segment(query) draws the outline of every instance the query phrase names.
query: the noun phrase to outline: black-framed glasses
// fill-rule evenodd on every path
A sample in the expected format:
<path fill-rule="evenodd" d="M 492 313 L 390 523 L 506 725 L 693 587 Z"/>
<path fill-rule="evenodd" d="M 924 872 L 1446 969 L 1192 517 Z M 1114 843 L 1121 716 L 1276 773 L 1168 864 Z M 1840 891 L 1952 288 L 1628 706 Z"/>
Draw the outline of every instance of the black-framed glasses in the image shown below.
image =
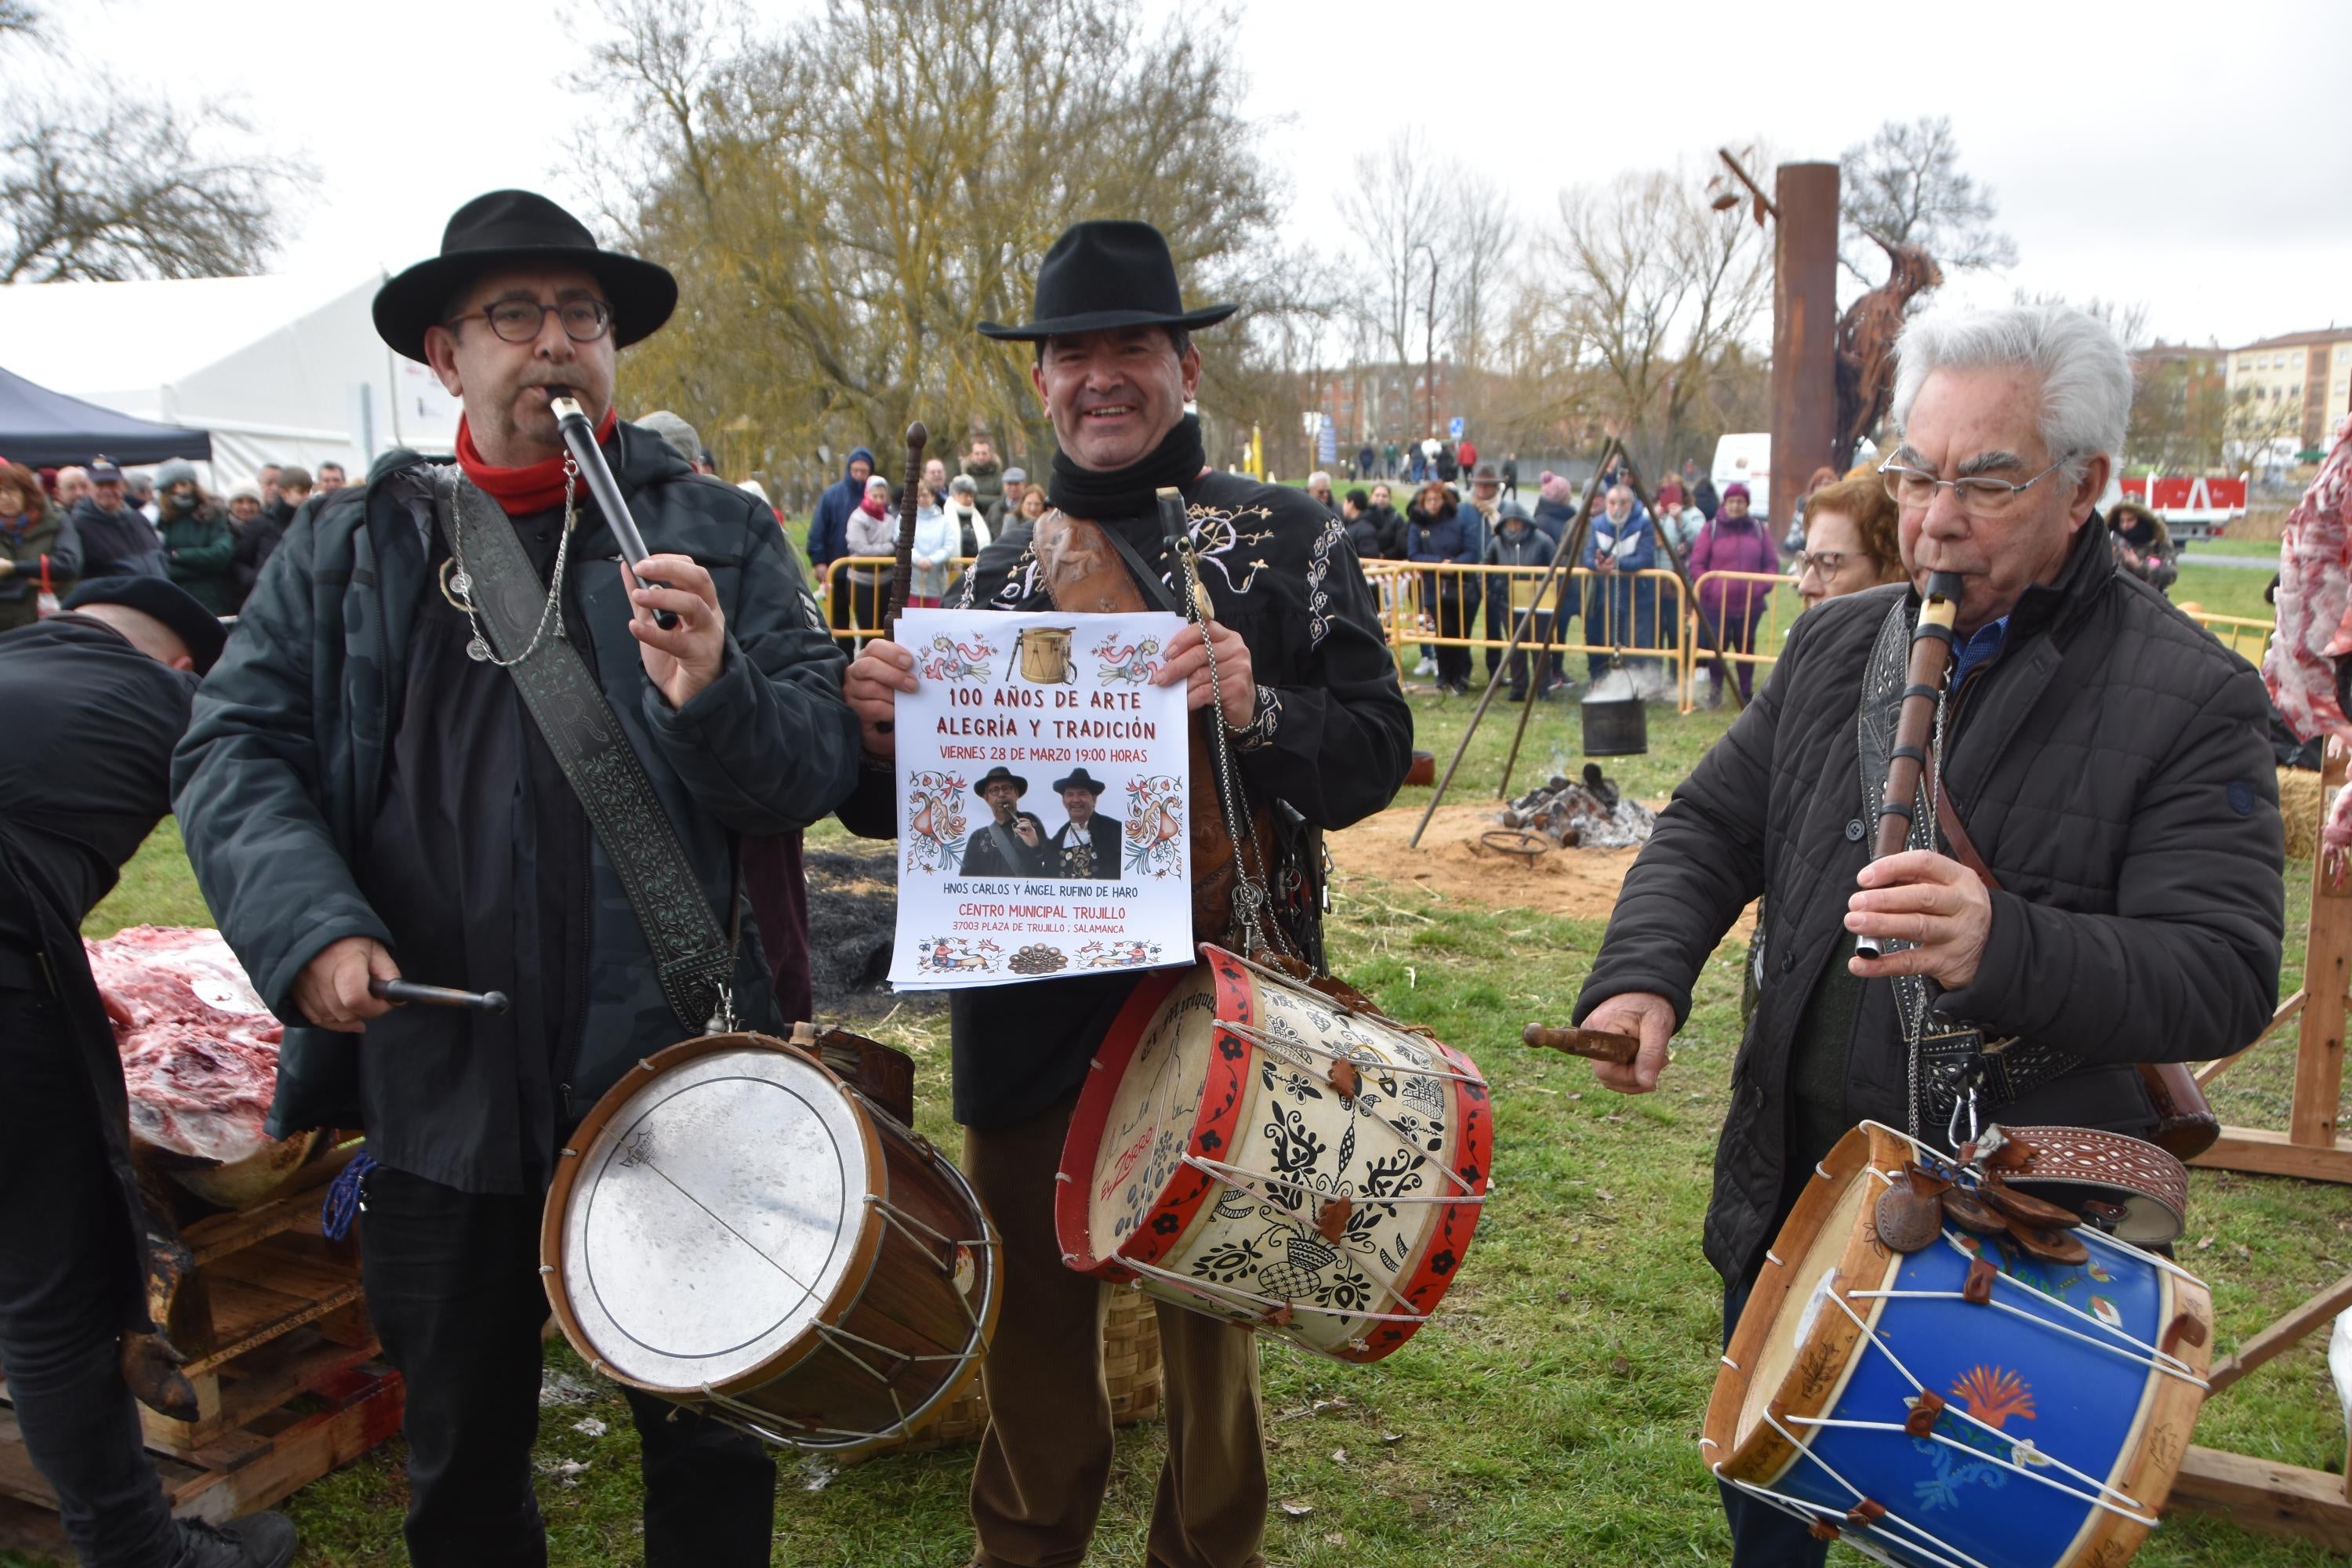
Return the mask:
<path fill-rule="evenodd" d="M 1878 468 L 1886 494 L 1902 508 L 1923 510 L 1932 504 L 1939 489 L 1951 488 L 1965 514 L 1983 520 L 2001 516 L 2015 507 L 2018 496 L 2064 467 L 2072 454 L 2021 484 L 1983 476 L 1945 480 L 1927 471 L 1895 464 L 1891 460 Z"/>
<path fill-rule="evenodd" d="M 1848 552 L 1800 552 L 1795 558 L 1796 575 L 1801 578 L 1808 573 L 1815 574 L 1825 582 L 1833 579 L 1842 570 L 1848 558 Z"/>
<path fill-rule="evenodd" d="M 479 314 L 501 341 L 518 344 L 532 342 L 541 334 L 547 313 L 557 314 L 567 336 L 575 342 L 591 342 L 602 338 L 609 331 L 613 313 L 610 304 L 599 299 L 580 298 L 548 305 L 527 300 L 502 300 L 444 324 L 453 327 Z"/>

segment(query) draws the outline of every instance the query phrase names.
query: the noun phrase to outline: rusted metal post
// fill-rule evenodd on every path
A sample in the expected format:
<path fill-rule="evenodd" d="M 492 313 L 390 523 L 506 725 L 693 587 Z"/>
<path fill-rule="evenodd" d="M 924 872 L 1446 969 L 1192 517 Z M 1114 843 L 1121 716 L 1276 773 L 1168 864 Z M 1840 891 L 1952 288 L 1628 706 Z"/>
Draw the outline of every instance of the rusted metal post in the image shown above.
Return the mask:
<path fill-rule="evenodd" d="M 1835 163 L 1780 164 L 1774 180 L 1777 200 L 1774 341 L 1771 376 L 1771 479 L 1768 517 L 1775 536 L 1786 532 L 1811 474 L 1831 461 L 1836 439 L 1835 346 L 1840 171 Z"/>

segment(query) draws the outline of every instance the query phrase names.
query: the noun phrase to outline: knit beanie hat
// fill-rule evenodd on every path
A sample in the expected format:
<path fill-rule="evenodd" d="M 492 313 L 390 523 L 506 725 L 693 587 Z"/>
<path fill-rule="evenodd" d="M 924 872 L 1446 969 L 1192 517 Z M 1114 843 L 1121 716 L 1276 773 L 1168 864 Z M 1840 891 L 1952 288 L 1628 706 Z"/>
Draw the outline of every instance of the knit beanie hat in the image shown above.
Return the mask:
<path fill-rule="evenodd" d="M 184 458 L 173 458 L 163 464 L 156 471 L 154 478 L 155 489 L 166 492 L 174 485 L 184 482 L 197 483 L 197 474 L 192 463 Z"/>
<path fill-rule="evenodd" d="M 1570 484 L 1565 477 L 1546 469 L 1540 476 L 1539 495 L 1544 500 L 1565 504 L 1573 500 Z"/>

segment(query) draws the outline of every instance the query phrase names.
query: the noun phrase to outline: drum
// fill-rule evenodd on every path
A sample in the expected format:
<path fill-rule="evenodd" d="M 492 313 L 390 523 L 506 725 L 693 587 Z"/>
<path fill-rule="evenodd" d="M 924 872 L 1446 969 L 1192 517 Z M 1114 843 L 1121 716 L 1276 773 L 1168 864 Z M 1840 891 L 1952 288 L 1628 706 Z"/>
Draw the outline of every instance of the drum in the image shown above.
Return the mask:
<path fill-rule="evenodd" d="M 1897 1254 L 1879 1239 L 1874 1201 L 1908 1160 L 1949 1175 L 1948 1164 L 1891 1129 L 1865 1121 L 1822 1161 L 1772 1247 L 1724 1357 L 1706 1418 L 1701 1451 L 1723 1483 L 1782 1508 L 1883 1562 L 1912 1568 L 2120 1568 L 2158 1521 L 2203 1397 L 2211 1337 L 2210 1300 L 2203 1284 L 2171 1262 L 2084 1226 L 2084 1262 L 2069 1266 L 2030 1258 L 2008 1236 L 1979 1237 L 1948 1224 L 1918 1252 Z"/>
<path fill-rule="evenodd" d="M 998 1236 L 960 1172 L 935 1150 L 808 1054 L 761 1035 L 730 1033 L 685 1041 L 640 1062 L 600 1100 L 562 1151 L 546 1204 L 540 1268 L 557 1322 L 579 1354 L 604 1376 L 719 1417 L 781 1446 L 847 1453 L 905 1437 L 977 1375 L 1003 1294 Z"/>
<path fill-rule="evenodd" d="M 1074 627 L 1030 627 L 1022 629 L 1016 636 L 1019 667 L 1023 679 L 1034 683 L 1054 684 L 1076 684 L 1070 657 Z"/>
<path fill-rule="evenodd" d="M 1490 1169 L 1491 1111 L 1485 1082 L 1466 1056 L 1366 1008 L 1351 1005 L 1206 943 L 1199 967 L 1147 978 L 1116 1018 L 1077 1103 L 1057 1179 L 1056 1229 L 1068 1267 L 1111 1280 L 1137 1279 L 1158 1299 L 1244 1323 L 1341 1361 L 1370 1363 L 1391 1353 L 1426 1321 L 1464 1259 L 1477 1223 Z"/>

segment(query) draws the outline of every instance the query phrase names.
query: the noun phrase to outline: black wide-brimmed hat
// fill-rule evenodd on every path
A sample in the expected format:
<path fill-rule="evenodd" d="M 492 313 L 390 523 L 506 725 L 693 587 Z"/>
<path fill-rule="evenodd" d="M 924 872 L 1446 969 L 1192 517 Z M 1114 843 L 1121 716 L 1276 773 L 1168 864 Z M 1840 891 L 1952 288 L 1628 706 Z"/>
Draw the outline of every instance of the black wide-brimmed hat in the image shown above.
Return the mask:
<path fill-rule="evenodd" d="M 527 191 L 501 189 L 475 198 L 458 208 L 446 224 L 440 255 L 413 266 L 385 283 L 374 298 L 372 314 L 380 337 L 396 352 L 422 363 L 426 329 L 441 322 L 449 301 L 470 279 L 496 268 L 534 264 L 576 268 L 598 279 L 613 308 L 612 333 L 617 348 L 648 337 L 667 321 L 677 301 L 675 278 L 658 264 L 600 248 L 584 224 L 547 197 Z"/>
<path fill-rule="evenodd" d="M 973 785 L 974 793 L 984 796 L 986 787 L 992 782 L 1010 782 L 1018 793 L 1024 795 L 1028 786 L 1025 778 L 1012 773 L 1008 768 L 1003 765 L 994 766 Z"/>
<path fill-rule="evenodd" d="M 1074 787 L 1083 787 L 1098 797 L 1107 787 L 1103 782 L 1093 778 L 1083 765 L 1074 769 L 1070 774 L 1055 782 L 1052 787 L 1057 795 Z"/>
<path fill-rule="evenodd" d="M 1130 220 L 1094 220 L 1072 225 L 1047 252 L 1037 274 L 1032 321 L 1014 327 L 982 321 L 977 328 L 983 335 L 999 340 L 1040 341 L 1054 336 L 1139 326 L 1168 326 L 1190 331 L 1221 322 L 1237 311 L 1238 305 L 1215 305 L 1187 311 L 1183 306 L 1173 259 L 1165 237 L 1150 224 Z"/>
<path fill-rule="evenodd" d="M 104 577 L 84 581 L 63 601 L 62 609 L 68 612 L 94 605 L 117 605 L 143 613 L 166 626 L 186 646 L 198 676 L 207 674 L 224 648 L 227 634 L 220 620 L 183 587 L 164 578 L 141 575 Z"/>

